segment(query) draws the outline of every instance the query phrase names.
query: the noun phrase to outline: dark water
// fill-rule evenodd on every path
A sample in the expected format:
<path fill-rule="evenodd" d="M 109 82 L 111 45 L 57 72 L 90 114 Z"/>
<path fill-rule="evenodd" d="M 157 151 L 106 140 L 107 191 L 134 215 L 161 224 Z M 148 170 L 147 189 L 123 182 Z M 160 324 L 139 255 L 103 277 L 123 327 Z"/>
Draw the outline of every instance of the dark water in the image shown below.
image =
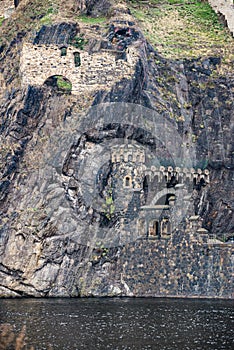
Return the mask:
<path fill-rule="evenodd" d="M 115 350 L 122 349 L 189 350 L 207 350 L 211 349 L 224 350 L 234 349 L 234 310 L 232 301 L 168 299 L 121 299 L 36 299 L 0 300 L 0 323 L 9 323 L 15 326 L 16 330 L 20 330 L 25 323 L 27 328 L 28 344 L 32 345 L 37 349 L 47 349 L 49 344 L 55 349 L 96 349 L 108 349 Z"/>

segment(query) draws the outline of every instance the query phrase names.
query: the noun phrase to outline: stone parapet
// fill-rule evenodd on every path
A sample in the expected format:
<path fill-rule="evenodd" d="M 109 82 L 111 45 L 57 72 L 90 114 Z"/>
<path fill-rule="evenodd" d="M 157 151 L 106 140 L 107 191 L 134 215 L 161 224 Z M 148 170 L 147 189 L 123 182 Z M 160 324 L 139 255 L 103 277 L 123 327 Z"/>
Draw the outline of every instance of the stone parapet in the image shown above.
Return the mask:
<path fill-rule="evenodd" d="M 138 145 L 134 145 L 129 144 L 125 145 L 119 145 L 112 147 L 111 153 L 111 157 L 112 163 L 121 162 L 119 161 L 130 162 L 128 161 L 136 162 L 145 163 L 145 150 L 141 147 Z"/>
<path fill-rule="evenodd" d="M 193 182 L 193 180 L 195 184 L 199 183 L 201 180 L 204 181 L 204 185 L 209 183 L 209 170 L 207 169 L 202 170 L 202 169 L 189 168 L 171 167 L 173 166 L 166 167 L 162 166 L 158 167 L 152 166 L 151 167 L 147 169 L 145 173 L 152 179 L 156 176 L 158 177 L 159 182 L 163 181 L 164 178 L 169 183 L 173 176 L 180 183 Z"/>

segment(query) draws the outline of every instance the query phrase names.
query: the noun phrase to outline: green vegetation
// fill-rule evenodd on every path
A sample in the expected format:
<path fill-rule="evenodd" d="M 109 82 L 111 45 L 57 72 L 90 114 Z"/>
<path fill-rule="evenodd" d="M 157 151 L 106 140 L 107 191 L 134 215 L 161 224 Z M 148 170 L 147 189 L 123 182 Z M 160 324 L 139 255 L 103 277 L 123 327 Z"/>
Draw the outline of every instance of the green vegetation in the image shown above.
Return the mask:
<path fill-rule="evenodd" d="M 70 42 L 70 46 L 71 45 L 78 49 L 83 50 L 85 45 L 88 43 L 88 40 L 84 39 L 84 34 L 80 34 L 80 36 L 77 36 L 73 38 Z"/>
<path fill-rule="evenodd" d="M 58 90 L 62 91 L 66 93 L 70 93 L 72 89 L 72 85 L 70 81 L 61 76 L 56 76 L 57 82 L 57 84 Z"/>
<path fill-rule="evenodd" d="M 0 17 L 0 28 L 3 23 L 3 21 L 6 19 L 4 17 Z"/>
<path fill-rule="evenodd" d="M 24 5 L 22 5 L 21 11 L 16 11 L 13 17 L 11 17 L 5 20 L 5 25 L 1 27 L 0 38 L 0 45 L 3 45 L 3 47 L 7 48 L 12 40 L 16 37 L 19 32 L 29 35 L 32 30 L 35 31 L 39 30 L 42 24 L 49 24 L 53 22 L 51 16 L 53 16 L 58 12 L 59 6 L 59 0 L 51 0 L 47 1 L 35 0 L 30 0 Z"/>
<path fill-rule="evenodd" d="M 46 14 L 40 19 L 40 23 L 43 25 L 48 25 L 52 24 L 52 19 L 54 14 L 55 16 L 58 12 L 58 8 L 56 6 L 54 6 L 49 7 Z"/>
<path fill-rule="evenodd" d="M 66 78 L 60 75 L 50 76 L 45 82 L 45 85 L 49 86 L 56 90 L 58 93 L 69 94 L 70 94 L 72 89 L 72 85 L 70 81 Z"/>
<path fill-rule="evenodd" d="M 52 23 L 52 19 L 50 15 L 45 15 L 40 21 L 41 25 L 51 25 Z"/>
<path fill-rule="evenodd" d="M 78 17 L 77 16 L 77 20 L 83 23 L 90 24 L 90 25 L 101 24 L 105 23 L 108 20 L 104 17 L 94 17 L 86 16 L 83 15 Z"/>
<path fill-rule="evenodd" d="M 115 211 L 115 207 L 112 195 L 112 190 L 110 189 L 106 198 L 105 203 L 106 204 L 103 204 L 104 215 L 105 215 L 108 220 L 112 220 L 110 219 L 112 218 Z"/>
<path fill-rule="evenodd" d="M 164 0 L 160 1 L 150 1 L 148 5 L 140 1 L 129 1 L 132 13 L 138 20 L 140 25 L 143 30 L 146 37 L 161 54 L 165 57 L 175 59 L 199 57 L 203 57 L 212 55 L 217 56 L 223 55 L 226 64 L 229 65 L 234 59 L 234 42 L 229 32 L 220 22 L 217 15 L 208 3 L 195 0 L 192 1 L 188 0 Z"/>
<path fill-rule="evenodd" d="M 103 258 L 107 257 L 109 250 L 108 248 L 104 246 L 101 242 L 97 242 L 96 245 L 96 246 L 93 251 L 93 254 L 91 260 L 93 262 L 98 262 Z"/>

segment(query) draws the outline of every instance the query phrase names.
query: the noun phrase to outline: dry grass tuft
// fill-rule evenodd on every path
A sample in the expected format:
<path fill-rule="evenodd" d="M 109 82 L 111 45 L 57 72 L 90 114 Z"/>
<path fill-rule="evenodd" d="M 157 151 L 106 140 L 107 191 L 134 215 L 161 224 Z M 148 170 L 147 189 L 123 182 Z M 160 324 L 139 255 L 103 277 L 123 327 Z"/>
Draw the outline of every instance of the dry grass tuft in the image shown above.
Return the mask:
<path fill-rule="evenodd" d="M 5 350 L 9 349 L 22 350 L 27 349 L 26 346 L 25 340 L 26 334 L 26 326 L 23 326 L 22 329 L 18 335 L 16 334 L 15 333 L 13 328 L 12 325 L 8 324 L 3 324 L 1 325 L 0 326 L 0 350 Z M 33 348 L 29 349 L 33 350 Z"/>

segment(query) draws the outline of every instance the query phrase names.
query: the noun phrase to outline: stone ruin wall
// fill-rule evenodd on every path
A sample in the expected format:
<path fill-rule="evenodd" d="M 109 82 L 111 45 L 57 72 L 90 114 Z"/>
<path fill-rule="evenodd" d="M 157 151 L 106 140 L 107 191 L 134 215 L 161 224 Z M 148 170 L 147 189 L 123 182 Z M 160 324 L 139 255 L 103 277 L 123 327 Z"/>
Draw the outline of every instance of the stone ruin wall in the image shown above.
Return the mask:
<path fill-rule="evenodd" d="M 234 248 L 232 243 L 212 242 L 203 229 L 186 229 L 185 232 L 176 231 L 169 239 L 143 238 L 138 239 L 118 248 L 118 254 L 111 259 L 111 249 L 107 253 L 107 257 L 103 258 L 94 251 L 92 264 L 91 279 L 87 281 L 85 288 L 81 292 L 81 296 L 97 296 L 115 295 L 145 297 L 167 297 L 226 298 L 231 299 L 234 297 L 233 286 L 233 276 Z M 77 276 L 79 281 L 82 286 L 82 276 Z M 98 281 L 97 285 L 94 285 L 93 281 Z"/>
<path fill-rule="evenodd" d="M 209 3 L 216 13 L 220 14 L 223 16 L 227 23 L 227 25 L 229 29 L 233 36 L 234 38 L 234 5 L 233 0 L 208 0 Z"/>
<path fill-rule="evenodd" d="M 98 89 L 105 89 L 110 87 L 115 83 L 125 78 L 131 78 L 134 73 L 136 63 L 138 59 L 138 56 L 134 48 L 129 48 L 127 55 L 127 62 L 121 59 L 116 60 L 115 52 L 104 50 L 98 53 L 90 54 L 88 52 L 79 50 L 74 47 L 68 47 L 66 56 L 61 57 L 61 48 L 57 46 L 35 45 L 29 43 L 25 43 L 22 50 L 20 67 L 22 83 L 22 87 L 25 87 L 29 85 L 41 86 L 50 77 L 56 75 L 60 75 L 68 79 L 72 84 L 72 93 L 77 95 L 86 91 L 90 91 Z M 81 65 L 75 68 L 74 55 L 76 52 L 80 52 Z"/>

